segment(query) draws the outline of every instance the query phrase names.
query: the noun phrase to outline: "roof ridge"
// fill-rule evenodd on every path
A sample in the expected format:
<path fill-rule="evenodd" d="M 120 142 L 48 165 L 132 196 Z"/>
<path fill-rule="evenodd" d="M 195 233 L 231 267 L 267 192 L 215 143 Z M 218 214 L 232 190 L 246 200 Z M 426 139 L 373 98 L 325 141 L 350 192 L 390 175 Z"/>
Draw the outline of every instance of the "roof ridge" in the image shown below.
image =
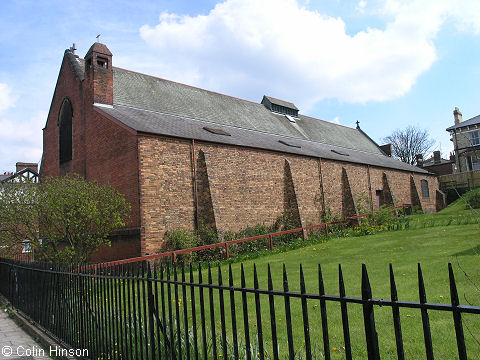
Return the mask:
<path fill-rule="evenodd" d="M 335 126 L 338 126 L 346 128 L 353 130 L 356 130 L 356 128 L 350 127 L 345 125 L 339 124 L 325 120 L 302 114 L 298 114 L 301 115 L 303 117 L 309 118 L 314 120 L 318 120 L 326 123 L 331 124 Z"/>
<path fill-rule="evenodd" d="M 200 90 L 209 93 L 219 95 L 238 100 L 250 103 L 256 105 L 258 105 L 268 110 L 263 104 L 259 103 L 249 100 L 226 94 L 210 90 L 176 81 L 167 79 L 157 76 L 147 74 L 137 71 L 127 69 L 120 67 L 114 66 L 113 69 L 115 69 L 127 72 L 144 76 L 151 78 L 168 82 L 188 87 L 194 89 Z M 299 113 L 299 115 L 312 119 L 322 121 L 335 126 L 339 126 L 354 130 L 354 128 L 332 122 L 318 118 Z M 284 101 L 284 100 L 273 97 L 268 95 L 263 95 L 274 99 Z M 83 58 L 75 57 L 79 60 L 84 60 Z"/>

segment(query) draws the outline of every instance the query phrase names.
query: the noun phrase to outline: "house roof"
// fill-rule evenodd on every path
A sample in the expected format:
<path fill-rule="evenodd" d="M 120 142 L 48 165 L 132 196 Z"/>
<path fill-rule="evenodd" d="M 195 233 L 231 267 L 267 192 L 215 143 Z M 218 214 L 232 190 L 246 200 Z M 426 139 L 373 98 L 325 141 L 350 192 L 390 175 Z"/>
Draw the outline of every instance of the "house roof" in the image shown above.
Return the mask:
<path fill-rule="evenodd" d="M 13 173 L 0 175 L 0 183 L 13 182 L 11 181 L 15 182 L 15 180 L 19 180 L 19 182 L 26 181 L 28 181 L 37 182 L 39 174 L 35 171 L 29 168 L 25 168 L 15 173 Z"/>
<path fill-rule="evenodd" d="M 446 131 L 450 131 L 456 129 L 465 127 L 473 125 L 480 124 L 480 115 L 476 116 L 467 120 L 463 121 L 458 124 L 452 126 L 446 129 Z"/>
<path fill-rule="evenodd" d="M 113 107 L 96 106 L 97 108 L 137 131 L 239 145 L 327 158 L 426 173 L 425 171 L 385 156 L 378 146 L 359 129 L 343 126 L 300 114 L 293 124 L 283 115 L 273 113 L 261 104 L 151 76 L 113 67 Z M 75 72 L 80 79 L 84 79 L 84 61 L 66 50 L 66 56 L 72 63 Z M 204 126 L 224 128 L 233 133 L 231 137 L 216 135 L 203 130 Z M 294 148 L 278 142 L 282 138 L 302 143 L 301 148 Z M 348 156 L 338 155 L 330 150 L 337 149 L 341 153 L 348 152 Z M 270 101 L 279 99 L 268 97 Z"/>
<path fill-rule="evenodd" d="M 435 166 L 440 165 L 453 163 L 455 161 L 442 158 L 441 157 L 440 162 L 436 163 L 434 162 L 434 158 L 432 157 L 428 159 L 423 161 L 423 167 Z"/>
<path fill-rule="evenodd" d="M 109 116 L 114 118 L 136 131 L 155 134 L 219 143 L 244 146 L 288 153 L 362 164 L 369 164 L 375 166 L 425 173 L 429 172 L 387 156 L 314 141 L 300 138 L 274 134 L 248 129 L 199 120 L 182 116 L 174 115 L 122 105 L 105 106 L 96 104 L 95 108 Z M 231 136 L 214 134 L 211 129 L 226 133 Z"/>

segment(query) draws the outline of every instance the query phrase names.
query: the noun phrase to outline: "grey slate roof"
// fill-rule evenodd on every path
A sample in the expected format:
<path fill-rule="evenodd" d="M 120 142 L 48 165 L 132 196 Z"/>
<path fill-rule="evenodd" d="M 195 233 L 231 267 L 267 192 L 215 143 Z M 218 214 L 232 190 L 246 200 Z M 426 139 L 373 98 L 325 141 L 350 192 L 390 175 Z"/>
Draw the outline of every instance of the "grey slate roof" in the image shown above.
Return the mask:
<path fill-rule="evenodd" d="M 448 131 L 460 128 L 477 124 L 480 124 L 480 115 L 479 115 L 472 118 L 459 123 L 460 124 L 454 125 L 446 129 L 446 131 Z"/>
<path fill-rule="evenodd" d="M 137 108 L 156 111 L 163 113 L 181 116 L 220 124 L 233 126 L 296 138 L 324 142 L 331 144 L 381 154 L 381 150 L 358 130 L 301 115 L 296 127 L 283 115 L 274 114 L 261 104 L 252 102 L 178 83 L 141 74 L 121 69 L 114 68 L 114 104 L 131 106 Z"/>
<path fill-rule="evenodd" d="M 426 171 L 385 156 L 376 144 L 360 130 L 332 123 L 300 114 L 294 125 L 283 115 L 273 113 L 261 104 L 150 76 L 114 67 L 113 71 L 114 87 L 114 108 L 96 107 L 135 130 L 151 133 L 266 149 L 338 160 L 425 173 Z M 67 50 L 66 55 L 71 62 L 77 75 L 83 80 L 84 76 L 84 61 Z M 232 136 L 215 135 L 203 130 L 204 126 L 214 127 L 214 125 L 231 133 Z M 292 143 L 301 143 L 301 148 L 295 148 L 279 143 L 280 138 Z M 330 151 L 335 150 L 341 153 L 349 153 L 347 157 Z M 270 101 L 280 101 L 268 96 Z M 295 106 L 288 102 L 288 107 Z"/>
<path fill-rule="evenodd" d="M 308 140 L 263 132 L 243 128 L 203 121 L 185 117 L 179 116 L 114 104 L 112 107 L 95 105 L 96 109 L 107 114 L 133 129 L 142 132 L 219 143 L 244 146 L 301 155 L 317 157 L 342 161 L 410 171 L 428 174 L 425 170 L 407 164 L 387 156 L 347 148 Z M 204 127 L 216 128 L 227 132 L 232 136 L 217 135 L 205 130 Z M 299 147 L 289 146 L 284 143 L 292 144 Z"/>

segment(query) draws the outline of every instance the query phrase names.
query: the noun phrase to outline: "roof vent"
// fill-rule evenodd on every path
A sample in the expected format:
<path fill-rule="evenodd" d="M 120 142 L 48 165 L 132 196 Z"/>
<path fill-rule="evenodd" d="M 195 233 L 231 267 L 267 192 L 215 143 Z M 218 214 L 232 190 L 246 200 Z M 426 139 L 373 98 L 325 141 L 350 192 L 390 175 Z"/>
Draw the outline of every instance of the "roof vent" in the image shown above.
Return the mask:
<path fill-rule="evenodd" d="M 285 115 L 289 115 L 292 117 L 298 117 L 298 109 L 293 103 L 267 96 L 264 95 L 261 103 L 271 111 L 277 113 Z"/>
<path fill-rule="evenodd" d="M 301 148 L 301 146 L 299 145 L 294 144 L 286 141 L 284 140 L 279 140 L 279 142 L 285 145 L 290 147 Z"/>
<path fill-rule="evenodd" d="M 349 154 L 343 153 L 333 149 L 330 151 L 332 152 L 339 155 L 345 156 L 349 156 Z"/>
<path fill-rule="evenodd" d="M 203 127 L 203 129 L 211 133 L 216 135 L 231 136 L 231 134 L 221 129 L 207 127 Z"/>

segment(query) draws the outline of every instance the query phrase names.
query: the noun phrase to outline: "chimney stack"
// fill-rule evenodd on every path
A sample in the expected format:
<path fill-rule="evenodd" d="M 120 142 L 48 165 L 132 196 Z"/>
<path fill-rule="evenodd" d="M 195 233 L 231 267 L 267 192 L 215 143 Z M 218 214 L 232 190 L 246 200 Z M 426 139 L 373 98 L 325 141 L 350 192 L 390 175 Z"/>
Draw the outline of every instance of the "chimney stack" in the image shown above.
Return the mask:
<path fill-rule="evenodd" d="M 441 161 L 440 151 L 434 151 L 433 154 L 434 164 L 439 164 Z"/>
<path fill-rule="evenodd" d="M 415 154 L 416 163 L 418 167 L 423 167 L 423 155 L 421 154 L 417 154 L 416 156 Z"/>
<path fill-rule="evenodd" d="M 391 157 L 392 155 L 392 145 L 391 143 L 389 144 L 381 145 L 380 148 L 386 155 Z"/>
<path fill-rule="evenodd" d="M 455 125 L 457 125 L 463 121 L 462 114 L 459 109 L 458 107 L 455 107 L 454 113 L 453 111 Z"/>
<path fill-rule="evenodd" d="M 36 163 L 31 163 L 17 162 L 16 165 L 16 171 L 17 173 L 22 170 L 27 168 L 32 170 L 38 173 L 38 164 Z"/>

